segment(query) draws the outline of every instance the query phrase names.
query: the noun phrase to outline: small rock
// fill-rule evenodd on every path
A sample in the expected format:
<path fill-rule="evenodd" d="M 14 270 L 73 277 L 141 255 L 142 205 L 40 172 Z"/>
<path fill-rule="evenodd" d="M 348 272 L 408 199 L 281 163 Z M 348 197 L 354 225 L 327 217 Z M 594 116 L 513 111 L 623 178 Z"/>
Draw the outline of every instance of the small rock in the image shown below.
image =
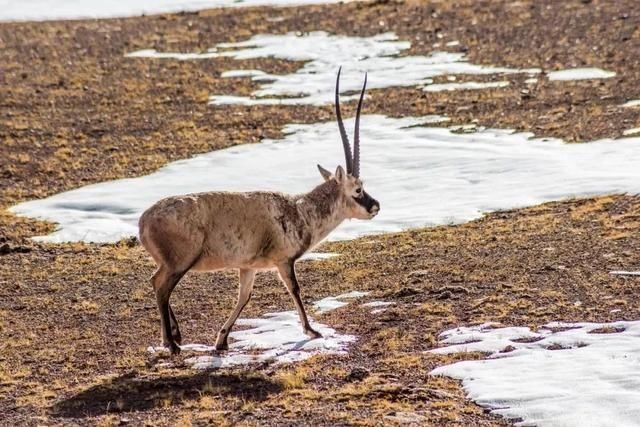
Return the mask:
<path fill-rule="evenodd" d="M 384 416 L 385 420 L 400 424 L 419 425 L 423 425 L 427 418 L 423 416 L 414 412 L 393 412 Z"/>
<path fill-rule="evenodd" d="M 431 397 L 433 398 L 442 399 L 454 399 L 457 397 L 456 396 L 448 392 L 432 388 L 425 388 L 417 387 L 419 388 L 415 388 L 416 393 L 421 393 L 426 394 Z"/>
<path fill-rule="evenodd" d="M 7 243 L 3 243 L 5 244 L 0 245 L 0 255 L 3 255 L 11 253 L 11 248 L 9 244 Z"/>
<path fill-rule="evenodd" d="M 130 248 L 137 246 L 139 243 L 138 238 L 135 236 L 133 236 L 126 240 L 126 245 Z"/>
<path fill-rule="evenodd" d="M 360 367 L 356 367 L 351 370 L 351 371 L 345 378 L 346 381 L 352 382 L 356 381 L 360 381 L 369 376 L 370 372 L 366 368 Z"/>
<path fill-rule="evenodd" d="M 402 319 L 402 315 L 397 311 L 399 310 L 389 309 L 381 313 L 380 312 L 380 316 L 379 321 L 384 322 L 396 322 Z"/>
<path fill-rule="evenodd" d="M 437 297 L 435 297 L 439 300 L 442 300 L 451 298 L 453 295 L 451 291 L 446 290 L 437 295 Z"/>
<path fill-rule="evenodd" d="M 412 284 L 416 284 L 421 282 L 430 275 L 428 270 L 417 270 L 411 272 L 406 276 L 408 280 L 408 282 Z"/>
<path fill-rule="evenodd" d="M 422 292 L 414 288 L 408 287 L 403 287 L 403 288 L 399 290 L 393 294 L 394 297 L 401 298 L 416 295 Z"/>
<path fill-rule="evenodd" d="M 558 350 L 563 350 L 569 348 L 567 347 L 566 347 L 561 344 L 557 343 L 554 343 L 546 347 L 547 350 L 553 350 L 551 351 Z"/>
<path fill-rule="evenodd" d="M 444 287 L 440 287 L 437 291 L 441 293 L 445 292 L 454 293 L 463 293 L 468 294 L 469 290 L 466 288 L 462 286 L 442 286 Z"/>
<path fill-rule="evenodd" d="M 407 277 L 411 279 L 422 278 L 427 277 L 430 275 L 430 271 L 428 270 L 416 270 L 407 274 Z"/>
<path fill-rule="evenodd" d="M 515 347 L 511 345 L 508 345 L 499 352 L 501 353 L 508 353 L 513 351 L 517 349 Z"/>

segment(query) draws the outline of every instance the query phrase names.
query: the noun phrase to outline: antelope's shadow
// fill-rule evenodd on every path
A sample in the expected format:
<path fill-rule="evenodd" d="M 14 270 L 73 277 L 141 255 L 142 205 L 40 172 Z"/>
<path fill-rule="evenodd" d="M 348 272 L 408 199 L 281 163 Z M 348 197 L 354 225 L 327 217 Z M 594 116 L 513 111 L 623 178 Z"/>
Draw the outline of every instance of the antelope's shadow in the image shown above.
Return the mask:
<path fill-rule="evenodd" d="M 213 371 L 203 371 L 196 374 L 167 377 L 140 377 L 135 374 L 127 374 L 91 387 L 73 396 L 55 403 L 50 409 L 53 416 L 65 418 L 81 418 L 119 412 L 137 412 L 168 404 L 178 404 L 185 401 L 198 399 L 205 393 L 221 396 L 238 396 L 251 401 L 263 401 L 270 395 L 281 391 L 282 387 L 279 383 L 251 373 L 221 373 Z"/>

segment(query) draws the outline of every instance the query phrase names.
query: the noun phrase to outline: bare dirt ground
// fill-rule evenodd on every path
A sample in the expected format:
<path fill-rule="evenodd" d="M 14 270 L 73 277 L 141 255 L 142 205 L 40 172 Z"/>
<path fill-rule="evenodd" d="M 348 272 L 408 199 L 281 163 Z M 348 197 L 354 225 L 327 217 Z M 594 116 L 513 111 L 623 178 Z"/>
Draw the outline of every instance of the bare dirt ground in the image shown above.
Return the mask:
<path fill-rule="evenodd" d="M 548 321 L 638 319 L 640 307 L 636 294 L 639 279 L 609 276 L 608 271 L 639 265 L 640 197 L 614 196 L 594 199 L 553 203 L 528 209 L 497 213 L 465 225 L 420 230 L 329 245 L 321 249 L 344 254 L 332 260 L 301 263 L 299 269 L 306 302 L 356 289 L 373 291 L 368 298 L 316 318 L 338 330 L 361 337 L 346 356 L 317 357 L 289 367 L 258 366 L 199 373 L 180 366 L 160 369 L 144 349 L 159 342 L 158 318 L 148 278 L 154 267 L 140 246 L 125 241 L 117 245 L 37 245 L 27 239 L 53 226 L 0 213 L 0 425 L 161 424 L 384 424 L 412 416 L 416 424 L 499 425 L 507 423 L 465 399 L 458 382 L 426 375 L 433 367 L 460 357 L 425 355 L 444 328 L 488 320 L 536 327 Z M 640 109 L 619 108 L 627 100 L 640 98 L 640 19 L 633 1 L 389 1 L 283 9 L 240 9 L 98 21 L 0 24 L 0 208 L 94 182 L 149 173 L 169 161 L 239 143 L 255 143 L 264 137 L 277 137 L 283 124 L 333 119 L 331 107 L 207 107 L 209 93 L 250 93 L 249 79 L 219 79 L 223 69 L 245 67 L 277 72 L 291 71 L 301 64 L 274 60 L 153 61 L 124 58 L 125 53 L 142 48 L 187 51 L 203 50 L 219 42 L 245 39 L 255 33 L 322 30 L 361 37 L 391 30 L 412 43 L 411 53 L 430 53 L 433 43 L 457 40 L 474 63 L 552 70 L 580 66 L 600 67 L 617 72 L 616 78 L 558 84 L 543 79 L 533 88 L 517 76 L 506 89 L 428 94 L 416 88 L 373 90 L 366 112 L 393 115 L 446 114 L 455 123 L 515 128 L 577 141 L 620 136 L 624 129 L 640 126 Z M 235 274 L 187 275 L 172 297 L 187 342 L 211 342 L 235 299 Z M 261 275 L 246 316 L 293 307 L 285 291 L 271 274 Z M 373 317 L 361 303 L 380 298 L 397 303 L 384 313 Z"/>

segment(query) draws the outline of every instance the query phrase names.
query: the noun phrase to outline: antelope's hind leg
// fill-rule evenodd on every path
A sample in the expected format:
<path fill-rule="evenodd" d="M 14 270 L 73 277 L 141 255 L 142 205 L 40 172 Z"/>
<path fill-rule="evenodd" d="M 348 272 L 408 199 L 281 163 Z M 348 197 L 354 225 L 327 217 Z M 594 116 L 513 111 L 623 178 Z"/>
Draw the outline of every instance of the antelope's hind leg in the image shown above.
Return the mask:
<path fill-rule="evenodd" d="M 236 306 L 218 334 L 216 342 L 216 350 L 228 350 L 228 336 L 230 331 L 241 312 L 249 301 L 252 293 L 256 270 L 250 269 L 240 269 L 239 274 L 239 283 L 238 300 Z"/>
<path fill-rule="evenodd" d="M 179 345 L 183 344 L 182 343 L 182 338 L 178 323 L 170 304 L 169 305 L 169 309 L 171 328 L 171 333 L 173 340 Z"/>
<path fill-rule="evenodd" d="M 313 339 L 322 337 L 322 335 L 311 327 L 306 314 L 300 295 L 300 287 L 296 277 L 294 261 L 290 261 L 285 264 L 278 266 L 279 275 L 293 299 L 302 324 L 304 333 L 308 336 Z"/>
<path fill-rule="evenodd" d="M 172 271 L 164 265 L 159 267 L 151 280 L 153 286 L 156 294 L 156 298 L 161 320 L 161 329 L 163 341 L 163 345 L 169 349 L 172 355 L 180 354 L 180 348 L 176 342 L 175 336 L 181 341 L 181 338 L 177 322 L 170 308 L 169 301 L 172 292 L 176 285 L 187 271 L 178 272 Z"/>

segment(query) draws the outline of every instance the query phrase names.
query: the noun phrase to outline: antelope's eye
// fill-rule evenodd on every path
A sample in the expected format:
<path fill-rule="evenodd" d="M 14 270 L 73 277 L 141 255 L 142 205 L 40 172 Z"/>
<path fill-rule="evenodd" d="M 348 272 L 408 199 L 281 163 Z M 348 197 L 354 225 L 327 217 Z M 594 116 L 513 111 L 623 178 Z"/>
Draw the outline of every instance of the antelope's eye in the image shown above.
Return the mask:
<path fill-rule="evenodd" d="M 357 194 L 361 194 L 362 193 L 362 189 L 361 188 L 357 188 L 356 191 Z"/>

